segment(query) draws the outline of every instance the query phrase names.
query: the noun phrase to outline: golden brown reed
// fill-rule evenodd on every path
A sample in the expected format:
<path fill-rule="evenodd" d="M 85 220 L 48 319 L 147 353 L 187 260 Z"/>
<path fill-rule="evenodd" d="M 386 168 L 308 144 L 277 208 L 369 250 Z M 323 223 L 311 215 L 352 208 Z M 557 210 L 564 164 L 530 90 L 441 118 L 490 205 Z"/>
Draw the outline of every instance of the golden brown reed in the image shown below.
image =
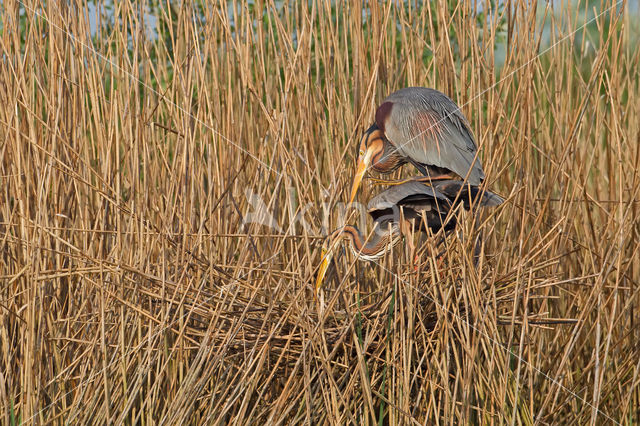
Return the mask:
<path fill-rule="evenodd" d="M 631 424 L 640 422 L 639 239 L 640 144 L 639 59 L 632 17 L 624 2 L 550 6 L 514 0 L 479 16 L 472 2 L 444 3 L 311 1 L 284 6 L 279 2 L 160 5 L 123 1 L 97 21 L 105 25 L 91 37 L 89 4 L 4 0 L 0 15 L 0 423 L 274 423 Z M 375 265 L 356 263 L 350 254 L 338 258 L 337 280 L 327 282 L 324 310 L 311 297 L 322 235 L 339 224 L 337 204 L 346 200 L 359 136 L 371 121 L 375 105 L 390 92 L 408 85 L 432 86 L 447 93 L 461 106 L 477 136 L 490 187 L 509 200 L 475 220 L 467 214 L 457 234 L 448 240 L 443 262 L 423 243 L 417 265 L 404 247 Z M 280 229 L 242 222 L 253 210 L 251 193 L 262 198 Z M 503 67 L 493 55 L 500 44 L 507 50 Z M 584 13 L 601 14 L 582 32 Z M 365 184 L 361 202 L 376 191 Z"/>

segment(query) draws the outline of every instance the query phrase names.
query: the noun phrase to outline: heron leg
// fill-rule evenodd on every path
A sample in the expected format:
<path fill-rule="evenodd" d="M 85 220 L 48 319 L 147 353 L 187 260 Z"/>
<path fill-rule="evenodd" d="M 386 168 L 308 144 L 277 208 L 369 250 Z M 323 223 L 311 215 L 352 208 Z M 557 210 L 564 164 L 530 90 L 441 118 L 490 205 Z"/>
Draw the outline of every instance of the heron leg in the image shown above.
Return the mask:
<path fill-rule="evenodd" d="M 428 176 L 422 176 L 414 177 L 409 180 L 413 180 L 424 183 L 429 183 L 432 181 L 447 180 L 456 179 L 456 176 L 455 176 L 451 174 L 440 174 L 442 175 Z"/>
<path fill-rule="evenodd" d="M 397 185 L 401 185 L 413 181 L 425 183 L 429 183 L 433 181 L 455 179 L 454 175 L 448 174 L 442 174 L 444 175 L 428 176 L 414 176 L 409 178 L 396 180 L 389 180 L 378 178 L 369 177 L 374 185 L 391 185 L 389 186 Z"/>
<path fill-rule="evenodd" d="M 405 232 L 407 243 L 410 249 L 410 253 L 414 255 L 416 248 L 413 239 L 413 233 L 411 229 L 407 224 L 407 228 Z"/>
<path fill-rule="evenodd" d="M 416 272 L 421 262 L 421 257 L 425 255 L 425 260 L 430 260 L 432 256 L 434 263 L 428 263 L 435 267 L 435 270 L 443 270 L 446 264 L 445 253 L 446 255 L 446 250 L 438 252 L 437 248 L 445 240 L 442 236 L 436 240 L 431 237 L 426 237 L 427 239 L 425 243 L 426 247 L 422 249 L 417 253 L 413 259 L 414 269 Z"/>
<path fill-rule="evenodd" d="M 375 185 L 397 185 L 403 182 L 401 181 L 403 180 L 390 180 L 378 178 L 370 177 L 367 179 L 369 180 Z"/>

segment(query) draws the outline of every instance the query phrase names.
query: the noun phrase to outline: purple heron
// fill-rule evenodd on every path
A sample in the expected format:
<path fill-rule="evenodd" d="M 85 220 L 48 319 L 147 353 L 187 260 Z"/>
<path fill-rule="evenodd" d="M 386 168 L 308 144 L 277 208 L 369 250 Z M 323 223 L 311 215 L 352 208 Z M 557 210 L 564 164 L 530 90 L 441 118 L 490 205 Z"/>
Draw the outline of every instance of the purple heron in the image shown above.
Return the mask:
<path fill-rule="evenodd" d="M 467 183 L 476 186 L 481 184 L 485 176 L 477 154 L 477 146 L 467 120 L 458 106 L 446 95 L 434 89 L 419 87 L 409 87 L 397 91 L 388 96 L 376 110 L 374 122 L 364 134 L 360 141 L 356 175 L 352 185 L 350 202 L 353 202 L 362 178 L 369 167 L 380 173 L 389 173 L 406 163 L 412 164 L 425 176 L 417 179 L 424 181 L 443 179 L 466 178 Z"/>
<path fill-rule="evenodd" d="M 500 196 L 457 180 L 446 180 L 442 181 L 434 181 L 431 185 L 416 181 L 409 181 L 389 188 L 371 199 L 368 205 L 368 212 L 374 222 L 374 231 L 369 239 L 354 226 L 347 225 L 334 230 L 324 241 L 321 252 L 321 263 L 316 280 L 315 293 L 320 289 L 328 268 L 332 262 L 333 254 L 342 240 L 347 239 L 352 250 L 358 259 L 370 261 L 382 256 L 402 239 L 402 234 L 406 232 L 427 232 L 427 227 L 435 234 L 441 229 L 447 232 L 455 228 L 457 221 L 455 215 L 448 214 L 457 204 L 462 203 L 464 208 L 468 210 L 476 206 L 486 207 L 499 205 L 504 201 Z"/>

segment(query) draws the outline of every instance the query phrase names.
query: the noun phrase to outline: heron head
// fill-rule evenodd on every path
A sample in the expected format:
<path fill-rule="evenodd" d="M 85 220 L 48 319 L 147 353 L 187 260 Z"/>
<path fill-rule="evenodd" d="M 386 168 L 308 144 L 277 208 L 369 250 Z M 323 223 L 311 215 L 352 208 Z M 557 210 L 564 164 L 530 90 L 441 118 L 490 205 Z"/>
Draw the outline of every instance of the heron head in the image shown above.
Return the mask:
<path fill-rule="evenodd" d="M 321 261 L 316 280 L 314 295 L 317 296 L 318 291 L 322 288 L 323 281 L 331 265 L 335 268 L 335 262 L 333 261 L 334 253 L 338 248 L 342 239 L 348 236 L 348 233 L 344 231 L 349 226 L 343 226 L 336 229 L 325 238 L 321 250 Z"/>
<path fill-rule="evenodd" d="M 384 153 L 384 132 L 374 123 L 364 134 L 361 139 L 357 163 L 357 169 L 352 186 L 350 200 L 350 205 L 353 201 L 363 177 L 369 166 L 379 158 Z"/>
<path fill-rule="evenodd" d="M 321 263 L 318 272 L 315 287 L 314 294 L 316 297 L 318 292 L 322 286 L 323 281 L 329 267 L 333 259 L 333 254 L 337 241 L 330 235 L 324 242 L 322 246 L 321 253 Z"/>

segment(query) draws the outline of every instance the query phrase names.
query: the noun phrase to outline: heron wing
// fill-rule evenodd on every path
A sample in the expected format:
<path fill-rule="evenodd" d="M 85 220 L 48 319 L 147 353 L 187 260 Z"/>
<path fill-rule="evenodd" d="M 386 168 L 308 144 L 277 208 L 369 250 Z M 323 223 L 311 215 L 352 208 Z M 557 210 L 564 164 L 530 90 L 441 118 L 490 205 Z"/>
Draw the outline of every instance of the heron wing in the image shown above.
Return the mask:
<path fill-rule="evenodd" d="M 436 199 L 448 201 L 447 196 L 436 189 L 423 183 L 414 181 L 410 181 L 402 184 L 390 187 L 371 199 L 368 204 L 368 211 L 380 210 L 393 208 L 395 206 L 399 206 L 410 201 L 415 202 L 416 199 L 427 197 L 431 199 Z"/>
<path fill-rule="evenodd" d="M 411 158 L 414 162 L 448 169 L 463 177 L 468 176 L 468 182 L 474 185 L 479 185 L 484 178 L 484 174 L 480 161 L 476 159 L 477 147 L 466 119 L 455 103 L 444 94 L 436 90 L 418 87 L 410 87 L 395 92 L 385 99 L 376 114 L 376 120 L 382 121 L 377 125 L 384 129 L 386 136 L 402 156 Z"/>
<path fill-rule="evenodd" d="M 503 203 L 504 199 L 498 195 L 490 191 L 481 189 L 480 187 L 470 185 L 461 181 L 451 180 L 446 180 L 444 181 L 435 181 L 433 184 L 437 191 L 445 195 L 452 201 L 459 195 L 458 201 L 463 203 L 465 209 L 469 210 L 473 202 L 478 204 L 475 205 L 482 207 L 491 207 L 499 205 Z"/>

